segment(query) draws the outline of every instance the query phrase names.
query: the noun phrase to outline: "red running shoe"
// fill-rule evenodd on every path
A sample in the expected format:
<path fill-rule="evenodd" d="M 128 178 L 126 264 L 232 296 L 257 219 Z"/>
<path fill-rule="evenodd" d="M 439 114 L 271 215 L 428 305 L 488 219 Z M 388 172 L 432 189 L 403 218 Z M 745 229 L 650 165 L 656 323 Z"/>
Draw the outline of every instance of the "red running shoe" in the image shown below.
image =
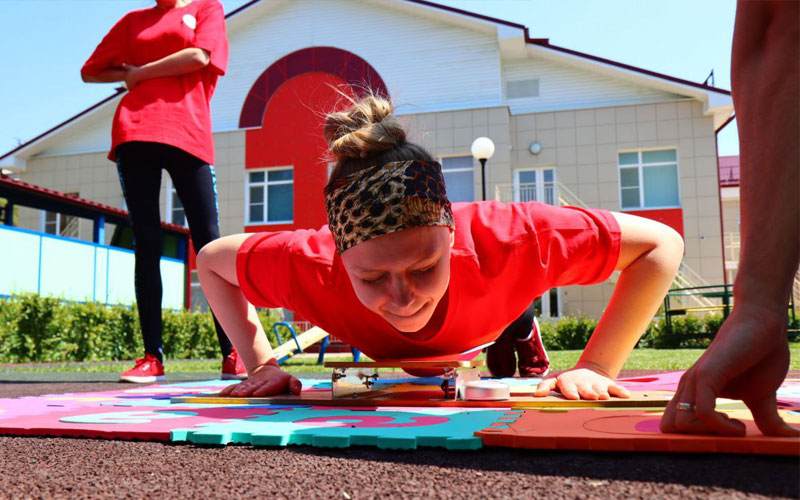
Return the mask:
<path fill-rule="evenodd" d="M 146 353 L 144 358 L 137 358 L 134 368 L 122 373 L 120 377 L 120 382 L 145 383 L 150 383 L 165 380 L 163 364 L 156 357 L 148 353 Z"/>
<path fill-rule="evenodd" d="M 237 352 L 234 348 L 231 353 L 224 358 L 222 365 L 222 371 L 221 380 L 242 380 L 248 378 L 247 370 Z"/>
<path fill-rule="evenodd" d="M 514 343 L 518 356 L 519 377 L 545 377 L 549 371 L 550 362 L 547 354 L 541 339 L 540 331 L 538 321 L 534 318 L 532 331 L 530 337 L 525 340 L 515 340 Z"/>

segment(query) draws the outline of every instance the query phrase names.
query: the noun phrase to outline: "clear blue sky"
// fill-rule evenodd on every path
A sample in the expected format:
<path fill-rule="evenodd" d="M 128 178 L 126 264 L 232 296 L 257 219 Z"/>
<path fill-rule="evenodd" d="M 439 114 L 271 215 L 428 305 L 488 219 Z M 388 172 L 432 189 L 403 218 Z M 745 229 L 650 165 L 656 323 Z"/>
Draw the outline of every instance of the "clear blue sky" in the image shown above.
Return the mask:
<path fill-rule="evenodd" d="M 529 26 L 531 37 L 549 39 L 553 44 L 696 82 L 702 82 L 713 68 L 717 87 L 730 90 L 730 54 L 736 0 L 437 0 L 443 4 Z M 83 84 L 79 76 L 79 68 L 113 23 L 128 11 L 153 5 L 154 0 L 0 0 L 0 155 L 70 117 L 112 93 L 114 85 Z M 734 121 L 719 136 L 720 155 L 738 155 L 738 140 Z M 228 13 L 248 0 L 221 0 Z"/>

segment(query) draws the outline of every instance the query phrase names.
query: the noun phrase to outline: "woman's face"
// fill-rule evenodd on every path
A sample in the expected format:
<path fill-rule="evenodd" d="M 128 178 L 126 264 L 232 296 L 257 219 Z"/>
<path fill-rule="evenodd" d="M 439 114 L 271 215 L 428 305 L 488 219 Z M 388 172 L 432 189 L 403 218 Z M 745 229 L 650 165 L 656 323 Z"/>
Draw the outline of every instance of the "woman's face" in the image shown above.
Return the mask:
<path fill-rule="evenodd" d="M 430 226 L 402 230 L 365 241 L 343 252 L 341 258 L 350 278 L 354 291 L 361 302 L 369 309 L 382 317 L 401 332 L 416 332 L 427 324 L 448 287 L 450 275 L 450 249 L 453 239 L 450 228 Z"/>

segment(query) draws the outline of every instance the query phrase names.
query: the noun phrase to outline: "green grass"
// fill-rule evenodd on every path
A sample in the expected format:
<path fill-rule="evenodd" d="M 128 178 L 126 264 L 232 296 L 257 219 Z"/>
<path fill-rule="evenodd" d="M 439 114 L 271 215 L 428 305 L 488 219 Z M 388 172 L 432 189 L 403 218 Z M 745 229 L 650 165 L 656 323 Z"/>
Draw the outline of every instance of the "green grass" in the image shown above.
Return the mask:
<path fill-rule="evenodd" d="M 622 370 L 680 370 L 689 368 L 703 354 L 703 349 L 677 349 L 673 350 L 635 349 L 624 366 Z M 8 365 L 0 365 L 0 373 L 73 372 L 96 373 L 116 373 L 124 371 L 132 367 L 131 361 L 111 361 L 107 362 L 61 363 L 39 363 Z M 166 360 L 167 371 L 187 373 L 212 373 L 219 372 L 221 368 L 221 360 Z M 290 358 L 282 367 L 290 373 L 327 372 L 323 365 L 316 365 L 316 355 Z M 573 366 L 580 356 L 582 350 L 570 350 L 566 351 L 549 351 L 552 367 L 555 371 L 567 369 Z M 790 342 L 791 359 L 790 370 L 800 370 L 800 342 Z M 349 361 L 353 358 L 348 354 L 326 356 L 326 361 Z M 477 359 L 483 359 L 482 355 Z"/>

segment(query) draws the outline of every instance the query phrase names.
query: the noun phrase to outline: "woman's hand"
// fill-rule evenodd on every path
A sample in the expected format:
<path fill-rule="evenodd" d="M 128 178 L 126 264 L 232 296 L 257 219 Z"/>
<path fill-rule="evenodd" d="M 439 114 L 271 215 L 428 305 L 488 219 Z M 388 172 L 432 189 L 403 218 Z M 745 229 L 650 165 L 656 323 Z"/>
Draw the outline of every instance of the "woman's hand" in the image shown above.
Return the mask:
<path fill-rule="evenodd" d="M 140 67 L 132 65 L 127 63 L 123 63 L 122 67 L 125 72 L 124 80 L 126 88 L 130 91 L 142 80 L 140 72 Z"/>
<path fill-rule="evenodd" d="M 624 398 L 630 397 L 629 391 L 615 382 L 615 380 L 604 373 L 597 367 L 578 363 L 574 368 L 560 373 L 556 376 L 545 378 L 538 386 L 534 395 L 538 397 L 548 396 L 549 392 L 555 390 L 564 395 L 567 399 L 606 400 L 613 396 Z"/>
<path fill-rule="evenodd" d="M 144 80 L 156 78 L 178 76 L 197 71 L 207 66 L 210 62 L 210 54 L 203 49 L 190 47 L 179 51 L 156 61 L 150 62 L 140 66 L 124 63 L 122 65 L 126 87 L 131 90 Z"/>
<path fill-rule="evenodd" d="M 264 397 L 273 395 L 290 393 L 296 395 L 300 394 L 302 387 L 302 383 L 295 377 L 281 370 L 274 359 L 258 367 L 250 374 L 248 379 L 241 382 L 241 383 L 229 386 L 222 390 L 220 396 L 246 397 Z"/>

